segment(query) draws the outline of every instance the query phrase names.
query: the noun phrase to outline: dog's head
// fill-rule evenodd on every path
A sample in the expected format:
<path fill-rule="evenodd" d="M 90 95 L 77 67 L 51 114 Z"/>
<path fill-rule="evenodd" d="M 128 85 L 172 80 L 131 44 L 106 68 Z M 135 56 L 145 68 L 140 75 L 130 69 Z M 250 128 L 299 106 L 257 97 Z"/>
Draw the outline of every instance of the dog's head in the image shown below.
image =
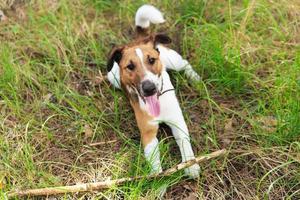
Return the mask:
<path fill-rule="evenodd" d="M 107 67 L 108 71 L 110 71 L 114 65 L 114 63 L 117 63 L 119 67 L 120 80 L 122 88 L 129 94 L 137 94 L 142 98 L 147 101 L 147 97 L 158 95 L 159 89 L 160 80 L 160 76 L 162 72 L 163 67 L 159 57 L 159 50 L 155 47 L 159 44 L 167 44 L 171 42 L 171 39 L 167 36 L 163 34 L 158 34 L 150 36 L 135 41 L 129 44 L 119 47 L 113 49 L 110 55 Z"/>

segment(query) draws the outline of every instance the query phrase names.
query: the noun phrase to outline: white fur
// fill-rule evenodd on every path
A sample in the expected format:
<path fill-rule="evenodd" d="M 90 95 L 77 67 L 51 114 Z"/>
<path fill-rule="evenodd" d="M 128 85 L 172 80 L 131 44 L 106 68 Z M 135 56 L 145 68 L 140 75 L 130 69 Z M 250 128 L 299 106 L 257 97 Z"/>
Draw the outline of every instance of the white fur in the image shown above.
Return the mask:
<path fill-rule="evenodd" d="M 182 56 L 175 51 L 171 49 L 165 47 L 161 45 L 157 45 L 157 47 L 160 53 L 160 59 L 164 67 L 165 67 L 168 69 L 179 71 L 184 70 L 186 76 L 191 79 L 195 81 L 199 81 L 201 79 L 199 75 L 194 71 L 192 67 L 187 60 L 183 59 Z"/>
<path fill-rule="evenodd" d="M 135 51 L 140 60 L 141 64 L 145 71 L 146 67 L 144 66 L 143 57 L 143 53 L 141 49 L 140 48 L 136 48 Z"/>
<path fill-rule="evenodd" d="M 119 89 L 121 89 L 120 78 L 120 69 L 118 63 L 114 62 L 113 69 L 112 67 L 111 71 L 108 72 L 107 77 L 111 84 L 115 87 Z"/>
<path fill-rule="evenodd" d="M 151 165 L 151 173 L 157 173 L 162 171 L 162 169 L 160 159 L 159 147 L 159 143 L 157 138 L 155 138 L 149 143 L 148 143 L 144 149 L 144 153 L 147 160 Z"/>
<path fill-rule="evenodd" d="M 142 5 L 137 11 L 135 17 L 135 25 L 144 28 L 146 28 L 150 26 L 150 22 L 154 24 L 157 24 L 165 22 L 165 21 L 162 14 L 158 9 L 151 5 Z"/>

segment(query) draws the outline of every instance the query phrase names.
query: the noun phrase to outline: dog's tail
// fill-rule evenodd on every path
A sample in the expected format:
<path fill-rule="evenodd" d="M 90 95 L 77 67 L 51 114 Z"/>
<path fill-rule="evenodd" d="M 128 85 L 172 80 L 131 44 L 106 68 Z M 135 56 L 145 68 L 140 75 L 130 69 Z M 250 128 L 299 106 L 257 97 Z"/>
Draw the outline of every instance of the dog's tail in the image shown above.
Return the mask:
<path fill-rule="evenodd" d="M 137 36 L 140 37 L 144 37 L 148 35 L 149 33 L 149 29 L 150 23 L 157 24 L 159 24 L 165 22 L 163 15 L 158 9 L 151 5 L 146 5 L 148 4 L 141 6 L 137 11 L 135 17 L 135 21 Z"/>

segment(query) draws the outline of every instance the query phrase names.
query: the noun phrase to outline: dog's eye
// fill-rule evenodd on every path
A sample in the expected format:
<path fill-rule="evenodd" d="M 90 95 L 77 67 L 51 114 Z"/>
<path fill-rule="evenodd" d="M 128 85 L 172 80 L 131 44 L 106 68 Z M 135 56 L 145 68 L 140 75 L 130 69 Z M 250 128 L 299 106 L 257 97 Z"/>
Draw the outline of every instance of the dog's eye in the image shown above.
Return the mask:
<path fill-rule="evenodd" d="M 153 65 L 155 63 L 156 59 L 148 56 L 148 60 L 149 64 Z"/>
<path fill-rule="evenodd" d="M 135 69 L 135 65 L 133 63 L 129 63 L 131 64 L 127 65 L 127 69 L 130 69 L 128 70 L 133 71 Z"/>

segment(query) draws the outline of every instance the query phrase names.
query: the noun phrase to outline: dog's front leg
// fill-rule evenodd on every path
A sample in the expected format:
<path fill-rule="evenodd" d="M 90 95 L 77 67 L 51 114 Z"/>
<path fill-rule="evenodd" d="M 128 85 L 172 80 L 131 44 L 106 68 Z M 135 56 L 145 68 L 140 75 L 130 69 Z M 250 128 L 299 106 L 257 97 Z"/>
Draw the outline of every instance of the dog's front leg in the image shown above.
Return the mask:
<path fill-rule="evenodd" d="M 175 123 L 170 125 L 172 132 L 173 135 L 180 150 L 182 159 L 182 162 L 184 162 L 195 158 L 193 150 L 191 145 L 189 133 L 187 127 L 187 126 L 184 120 L 180 120 Z M 185 169 L 185 173 L 192 178 L 196 178 L 199 177 L 200 168 L 198 164 L 195 164 L 190 167 Z"/>
<path fill-rule="evenodd" d="M 156 173 L 162 172 L 162 169 L 160 160 L 159 143 L 157 138 L 156 135 L 156 133 L 154 137 L 148 138 L 147 138 L 146 134 L 142 135 L 142 140 L 144 148 L 144 154 L 146 159 L 151 166 L 151 174 Z"/>
<path fill-rule="evenodd" d="M 151 166 L 151 170 L 150 174 L 154 174 L 162 172 L 162 170 L 160 158 L 159 146 L 159 142 L 156 136 L 158 128 L 158 126 L 155 132 L 153 132 L 154 130 L 151 131 L 147 133 L 148 132 L 141 132 L 141 137 L 144 148 L 144 153 L 147 161 L 150 165 Z M 167 185 L 165 184 L 159 187 L 156 192 L 157 192 L 157 195 L 158 199 L 162 199 L 167 189 Z"/>
<path fill-rule="evenodd" d="M 170 126 L 173 135 L 180 150 L 182 159 L 182 162 L 184 162 L 195 158 L 193 150 L 191 145 L 189 132 L 180 108 L 178 103 L 177 101 L 172 103 L 173 107 L 172 109 L 173 115 L 169 116 L 169 117 L 166 123 Z M 189 176 L 193 178 L 195 178 L 199 177 L 200 168 L 198 164 L 197 164 L 185 169 L 185 173 Z"/>
<path fill-rule="evenodd" d="M 152 117 L 140 108 L 139 104 L 132 104 L 133 108 L 134 108 L 136 120 L 140 131 L 141 136 L 141 140 L 144 148 L 144 154 L 146 159 L 149 163 L 151 167 L 151 173 L 157 173 L 162 171 L 161 162 L 160 163 L 159 143 L 157 138 L 158 124 L 158 123 L 153 122 L 153 117 Z"/>

